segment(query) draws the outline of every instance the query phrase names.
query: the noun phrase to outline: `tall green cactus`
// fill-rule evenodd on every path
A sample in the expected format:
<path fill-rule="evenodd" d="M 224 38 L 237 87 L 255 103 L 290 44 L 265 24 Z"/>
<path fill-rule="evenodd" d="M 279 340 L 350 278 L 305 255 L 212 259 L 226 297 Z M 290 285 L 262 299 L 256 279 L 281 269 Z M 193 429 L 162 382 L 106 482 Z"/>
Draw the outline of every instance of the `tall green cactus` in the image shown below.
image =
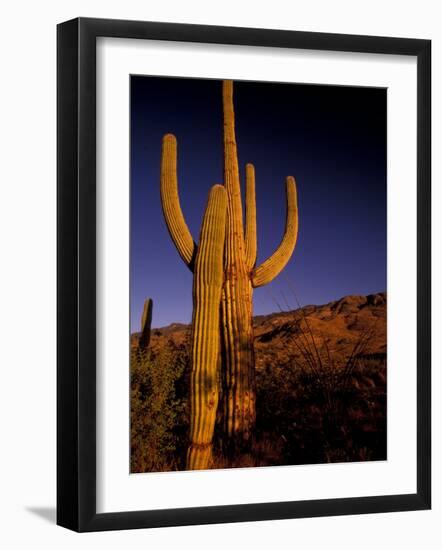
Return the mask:
<path fill-rule="evenodd" d="M 188 455 L 188 468 L 207 468 L 210 458 L 210 443 L 213 436 L 214 422 L 213 403 L 218 400 L 218 390 L 213 387 L 213 380 L 210 375 L 204 388 L 196 382 L 199 372 L 204 380 L 202 372 L 216 372 L 216 363 L 220 363 L 223 386 L 222 416 L 228 449 L 235 450 L 248 444 L 252 438 L 256 415 L 256 400 L 252 319 L 253 315 L 252 293 L 254 288 L 267 284 L 275 278 L 289 261 L 296 244 L 298 225 L 296 185 L 293 177 L 286 178 L 287 209 L 285 231 L 281 243 L 273 254 L 259 266 L 255 267 L 257 250 L 255 189 L 255 172 L 252 164 L 246 165 L 246 202 L 244 227 L 234 117 L 232 81 L 223 81 L 224 152 L 224 188 L 227 205 L 223 232 L 217 225 L 223 220 L 220 212 L 210 218 L 217 221 L 209 224 L 210 199 L 206 212 L 199 246 L 196 245 L 186 224 L 179 201 L 176 166 L 177 160 L 176 138 L 168 133 L 163 139 L 161 174 L 161 196 L 164 215 L 171 237 L 182 259 L 194 273 L 193 354 L 191 440 Z M 213 285 L 211 293 L 199 291 L 202 270 L 207 278 L 217 279 L 220 260 L 222 264 L 222 283 L 218 299 Z M 220 327 L 213 321 L 210 325 L 201 320 L 204 310 L 221 318 Z M 206 220 L 212 229 L 207 229 L 212 251 L 211 255 L 203 254 L 199 248 L 208 249 L 204 237 Z M 216 326 L 217 334 L 219 344 L 215 345 L 214 332 Z M 211 193 L 219 194 L 220 187 L 216 186 Z M 198 458 L 194 458 L 196 448 L 200 451 Z M 217 252 L 213 249 L 217 239 Z M 213 394 L 213 400 L 206 397 Z"/>

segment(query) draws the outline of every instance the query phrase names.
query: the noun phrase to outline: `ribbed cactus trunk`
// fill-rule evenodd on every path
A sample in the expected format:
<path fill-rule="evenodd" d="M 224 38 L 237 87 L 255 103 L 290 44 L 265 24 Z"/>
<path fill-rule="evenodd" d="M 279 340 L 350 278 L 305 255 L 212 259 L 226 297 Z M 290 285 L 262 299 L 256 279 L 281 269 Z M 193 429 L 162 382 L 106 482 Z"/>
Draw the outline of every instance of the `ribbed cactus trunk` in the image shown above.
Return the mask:
<path fill-rule="evenodd" d="M 219 311 L 223 279 L 223 254 L 226 217 L 226 194 L 223 186 L 215 185 L 211 190 L 202 226 L 198 249 L 195 260 L 193 288 L 192 353 L 192 365 L 190 398 L 191 410 L 190 442 L 187 458 L 187 468 L 192 469 L 207 469 L 211 461 L 212 441 L 217 411 L 219 391 L 218 384 L 219 372 L 218 372 L 220 345 Z"/>
<path fill-rule="evenodd" d="M 254 373 L 253 332 L 252 321 L 252 287 L 250 274 L 251 268 L 246 262 L 246 242 L 244 236 L 243 215 L 234 119 L 233 98 L 233 83 L 226 80 L 223 84 L 224 144 L 224 182 L 227 193 L 227 216 L 224 259 L 225 267 L 225 279 L 222 298 L 222 337 L 224 401 L 224 424 L 227 446 L 232 452 L 250 442 L 256 419 L 255 407 L 256 395 Z M 255 257 L 256 255 L 256 232 L 255 234 Z"/>

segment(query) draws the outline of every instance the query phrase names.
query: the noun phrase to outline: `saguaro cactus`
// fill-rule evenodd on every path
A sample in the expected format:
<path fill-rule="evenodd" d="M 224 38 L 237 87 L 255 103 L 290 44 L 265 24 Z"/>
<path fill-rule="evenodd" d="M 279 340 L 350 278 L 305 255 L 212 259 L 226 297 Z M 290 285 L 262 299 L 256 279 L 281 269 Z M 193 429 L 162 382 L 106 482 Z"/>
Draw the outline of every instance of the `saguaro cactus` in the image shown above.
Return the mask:
<path fill-rule="evenodd" d="M 250 441 L 255 423 L 255 387 L 252 313 L 252 289 L 268 283 L 275 278 L 288 262 L 295 247 L 298 228 L 297 199 L 295 180 L 290 175 L 286 180 L 287 210 L 284 236 L 276 251 L 256 268 L 257 243 L 256 230 L 255 173 L 253 165 L 246 164 L 246 191 L 245 230 L 244 225 L 235 130 L 232 81 L 223 81 L 224 148 L 224 184 L 227 206 L 225 225 L 225 233 L 212 229 L 210 240 L 218 239 L 218 246 L 222 246 L 223 281 L 217 306 L 221 321 L 218 337 L 221 343 L 220 354 L 223 385 L 223 420 L 228 448 L 235 450 Z M 210 325 L 201 323 L 197 326 L 197 309 L 203 307 L 200 303 L 209 300 L 207 293 L 196 294 L 195 290 L 201 269 L 211 272 L 219 258 L 218 254 L 214 254 L 211 259 L 199 260 L 201 253 L 194 241 L 186 224 L 179 202 L 176 168 L 177 156 L 176 138 L 168 133 L 163 139 L 161 179 L 161 194 L 164 216 L 172 239 L 182 259 L 194 273 L 194 314 L 193 318 L 194 348 L 202 349 L 204 341 L 213 342 L 214 322 Z M 207 459 L 193 460 L 193 451 L 197 444 L 196 432 L 198 408 L 192 407 L 192 442 L 188 455 L 188 467 L 199 467 L 207 463 Z M 194 375 L 192 382 L 192 399 L 205 403 L 202 396 L 213 391 L 211 384 L 202 389 L 196 384 Z M 204 434 L 204 445 L 212 438 L 214 418 L 207 416 Z M 200 358 L 194 355 L 193 360 L 198 366 L 194 373 L 201 368 L 199 361 L 207 361 L 211 366 L 203 367 L 212 369 L 214 356 L 202 354 Z M 209 306 L 214 308 L 213 298 L 219 294 L 212 292 Z M 218 213 L 216 217 L 219 223 L 222 216 Z M 210 201 L 204 223 L 210 211 Z M 210 347 L 211 353 L 218 348 Z"/>
<path fill-rule="evenodd" d="M 223 375 L 224 397 L 224 427 L 230 444 L 250 439 L 255 419 L 255 398 L 252 313 L 252 287 L 250 273 L 256 261 L 256 208 L 254 198 L 254 169 L 250 164 L 246 171 L 247 176 L 246 217 L 246 235 L 244 239 L 243 215 L 236 141 L 235 136 L 233 100 L 233 86 L 231 81 L 225 81 L 223 85 L 224 141 L 224 179 L 228 200 L 225 246 L 225 281 L 223 292 L 221 309 L 222 313 L 223 351 L 224 368 Z"/>
<path fill-rule="evenodd" d="M 224 178 L 228 199 L 228 210 L 225 243 L 225 282 L 222 300 L 223 356 L 225 363 L 225 379 L 224 420 L 228 440 L 234 448 L 250 440 L 255 422 L 255 394 L 252 310 L 252 288 L 259 287 L 273 280 L 285 266 L 290 258 L 296 244 L 298 224 L 296 188 L 294 177 L 288 177 L 286 182 L 287 196 L 287 212 L 285 232 L 281 243 L 272 256 L 259 266 L 255 267 L 257 250 L 256 233 L 255 176 L 254 166 L 249 163 L 246 167 L 246 223 L 245 234 L 243 228 L 241 194 L 236 143 L 233 101 L 233 82 L 223 81 L 224 142 Z"/>
<path fill-rule="evenodd" d="M 195 260 L 193 286 L 193 298 L 194 304 L 192 330 L 191 413 L 190 444 L 188 451 L 187 464 L 189 469 L 204 469 L 210 464 L 212 441 L 219 396 L 218 379 L 218 362 L 220 349 L 219 310 L 223 280 L 223 255 L 226 218 L 226 194 L 223 186 L 215 185 L 211 190 L 208 203 L 203 221 L 198 249 Z"/>
<path fill-rule="evenodd" d="M 145 351 L 148 349 L 150 341 L 151 333 L 152 312 L 153 308 L 153 302 L 151 298 L 145 299 L 144 306 L 141 321 L 141 334 L 139 340 L 139 346 L 140 350 Z"/>

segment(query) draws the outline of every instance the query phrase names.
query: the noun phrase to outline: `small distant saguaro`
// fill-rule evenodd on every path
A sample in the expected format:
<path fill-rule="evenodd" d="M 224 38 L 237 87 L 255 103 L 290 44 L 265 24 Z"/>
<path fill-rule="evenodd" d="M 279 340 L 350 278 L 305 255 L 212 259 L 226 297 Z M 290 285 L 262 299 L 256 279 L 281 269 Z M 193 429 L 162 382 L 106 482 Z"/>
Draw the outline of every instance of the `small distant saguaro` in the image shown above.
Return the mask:
<path fill-rule="evenodd" d="M 170 234 L 179 254 L 194 275 L 193 294 L 191 404 L 191 427 L 187 463 L 187 469 L 205 469 L 210 467 L 213 435 L 219 398 L 222 393 L 221 408 L 224 436 L 224 449 L 227 455 L 233 455 L 249 446 L 253 436 L 256 417 L 255 365 L 253 343 L 253 310 L 252 297 L 253 289 L 271 282 L 285 267 L 295 248 L 298 230 L 297 191 L 293 176 L 286 177 L 287 208 L 284 235 L 276 251 L 260 265 L 256 267 L 257 247 L 255 188 L 255 171 L 252 163 L 246 166 L 245 226 L 244 226 L 235 129 L 232 81 L 224 81 L 222 87 L 224 127 L 224 184 L 212 187 L 201 230 L 199 245 L 196 245 L 183 216 L 178 195 L 177 170 L 177 143 L 174 135 L 168 134 L 163 137 L 161 168 L 161 198 L 164 217 Z M 217 382 L 221 377 L 222 383 L 221 392 Z"/>
<path fill-rule="evenodd" d="M 143 351 L 147 351 L 150 343 L 151 331 L 151 327 L 153 307 L 153 302 L 151 298 L 145 299 L 144 306 L 141 321 L 141 334 L 139 340 L 139 348 Z"/>

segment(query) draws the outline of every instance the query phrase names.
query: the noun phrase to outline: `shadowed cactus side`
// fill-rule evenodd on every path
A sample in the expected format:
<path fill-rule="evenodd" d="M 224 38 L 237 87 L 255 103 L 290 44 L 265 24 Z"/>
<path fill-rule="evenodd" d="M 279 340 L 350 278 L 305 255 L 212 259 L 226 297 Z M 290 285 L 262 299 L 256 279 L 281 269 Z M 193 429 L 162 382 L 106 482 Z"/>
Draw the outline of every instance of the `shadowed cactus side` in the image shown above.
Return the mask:
<path fill-rule="evenodd" d="M 208 440 L 213 438 L 212 408 L 206 410 L 204 439 L 196 428 L 201 419 L 197 403 L 207 403 L 207 392 L 213 391 L 212 378 L 207 378 L 204 388 L 196 384 L 195 372 L 204 369 L 212 371 L 213 352 L 217 349 L 217 363 L 221 363 L 222 393 L 222 414 L 225 437 L 225 449 L 232 453 L 250 444 L 256 419 L 256 398 L 252 319 L 253 315 L 252 289 L 270 283 L 288 263 L 296 244 L 298 223 L 296 185 L 293 177 L 286 177 L 287 210 L 285 230 L 281 243 L 273 254 L 259 266 L 255 267 L 257 252 L 255 186 L 255 171 L 253 165 L 246 164 L 246 204 L 244 225 L 235 130 L 232 81 L 223 81 L 224 155 L 224 189 L 227 206 L 225 216 L 225 230 L 207 230 L 213 247 L 217 238 L 217 253 L 210 260 L 206 257 L 203 269 L 214 277 L 212 270 L 218 270 L 221 260 L 222 270 L 222 284 L 217 304 L 213 299 L 217 293 L 210 294 L 210 305 L 204 306 L 200 303 L 209 300 L 209 293 L 195 294 L 196 280 L 201 276 L 202 254 L 194 241 L 186 223 L 179 202 L 177 175 L 177 148 L 176 139 L 171 133 L 163 137 L 161 172 L 161 198 L 164 217 L 172 239 L 182 259 L 194 274 L 194 311 L 193 318 L 194 346 L 198 337 L 198 350 L 210 345 L 210 355 L 193 356 L 196 363 L 192 380 L 192 441 L 188 454 L 188 468 L 207 467 L 210 456 Z M 203 307 L 216 309 L 221 320 L 218 332 L 219 349 L 215 346 L 213 333 L 216 323 L 209 325 L 201 323 L 197 325 Z M 193 449 L 202 449 L 196 441 L 196 434 L 207 445 L 205 458 L 193 459 Z M 211 208 L 209 202 L 203 226 Z M 217 218 L 220 224 L 222 217 L 218 211 Z M 206 366 L 200 364 L 199 360 L 208 362 Z M 216 194 L 220 193 L 220 186 L 216 186 Z M 218 388 L 215 392 L 218 401 Z"/>

